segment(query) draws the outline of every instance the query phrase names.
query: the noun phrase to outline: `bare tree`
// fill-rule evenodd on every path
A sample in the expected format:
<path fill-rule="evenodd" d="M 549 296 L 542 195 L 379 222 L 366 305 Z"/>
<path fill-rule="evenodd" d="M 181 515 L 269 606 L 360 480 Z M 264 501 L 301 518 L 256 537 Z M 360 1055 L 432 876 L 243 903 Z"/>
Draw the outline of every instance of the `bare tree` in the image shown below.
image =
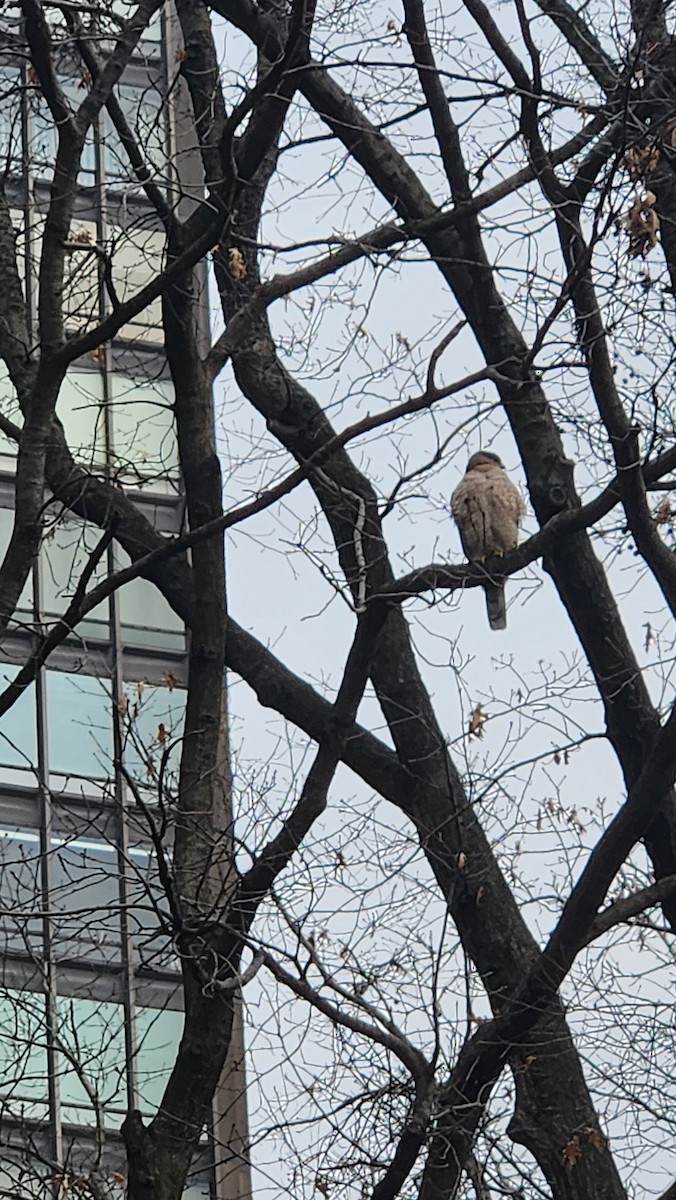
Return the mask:
<path fill-rule="evenodd" d="M 32 855 L 7 825 L 5 964 L 29 960 L 10 1038 L 23 1107 L 4 1106 L 55 1188 L 85 1187 L 96 1200 L 125 1186 L 132 1200 L 180 1197 L 209 1129 L 218 1154 L 252 1156 L 259 1191 L 446 1200 L 456 1196 L 615 1200 L 665 1189 L 674 1130 L 668 975 L 676 910 L 676 716 L 672 701 L 676 562 L 674 547 L 673 293 L 676 286 L 674 45 L 666 5 L 576 7 L 563 0 L 495 6 L 467 0 L 454 11 L 409 0 L 400 9 L 268 0 L 178 0 L 171 15 L 152 0 L 133 6 L 21 0 L 3 49 L 0 352 L 8 374 L 1 424 L 12 466 L 14 518 L 0 575 L 3 657 L 18 668 L 0 698 L 7 743 L 32 772 L 43 819 Z M 96 741 L 102 798 L 126 885 L 118 905 L 129 976 L 180 971 L 185 1015 L 160 1098 L 126 1111 L 119 1162 L 106 1131 L 115 1032 L 97 1017 L 98 1052 L 62 1004 L 36 1039 L 32 996 L 58 994 L 53 970 L 108 940 L 111 896 L 95 896 L 82 829 L 48 828 L 79 767 L 45 772 L 45 747 L 22 748 L 13 721 L 30 692 L 43 705 L 48 671 L 107 641 L 96 620 L 124 626 L 124 599 L 142 580 L 189 632 L 185 681 L 160 666 L 112 672 L 113 733 Z M 458 564 L 446 506 L 471 449 L 498 449 L 525 488 L 534 520 L 519 549 L 481 564 Z M 62 1149 L 40 1150 L 35 1133 L 50 1118 L 25 1088 L 34 1075 L 56 1089 L 59 1070 L 74 1072 L 97 1128 L 91 1159 L 70 1166 Z M 250 1080 L 258 1112 L 244 1149 L 211 1117 L 241 997 L 249 1001 Z M 484 631 L 481 586 L 508 578 L 516 618 L 499 638 Z M 185 505 L 184 526 L 163 525 L 148 488 Z M 230 672 L 237 752 L 232 782 L 224 682 Z M 221 305 L 221 331 L 213 335 L 202 318 L 206 286 Z M 149 50 L 159 20 L 165 23 L 164 67 Z M 230 616 L 225 607 L 225 531 L 230 533 Z M 297 581 L 280 597 L 279 554 Z M 259 721 L 237 678 L 277 723 Z M 68 389 L 90 372 L 79 406 Z M 64 576 L 61 546 L 74 541 Z M 118 1034 L 131 1047 L 127 1012 Z"/>

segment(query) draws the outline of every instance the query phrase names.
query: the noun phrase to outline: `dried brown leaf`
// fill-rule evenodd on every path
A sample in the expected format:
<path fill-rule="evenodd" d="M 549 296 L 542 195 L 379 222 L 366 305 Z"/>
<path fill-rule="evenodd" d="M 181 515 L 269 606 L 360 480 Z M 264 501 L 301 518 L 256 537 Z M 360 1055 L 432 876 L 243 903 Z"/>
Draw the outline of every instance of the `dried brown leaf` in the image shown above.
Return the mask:
<path fill-rule="evenodd" d="M 468 735 L 472 737 L 482 738 L 487 718 L 486 714 L 484 713 L 480 704 L 477 704 L 470 717 L 468 729 Z"/>
<path fill-rule="evenodd" d="M 654 514 L 654 520 L 657 525 L 670 523 L 673 514 L 668 496 L 665 496 L 662 500 Z"/>
<path fill-rule="evenodd" d="M 241 280 L 246 276 L 247 272 L 245 260 L 240 250 L 236 247 L 230 247 L 227 252 L 229 270 L 232 277 L 236 280 Z"/>
<path fill-rule="evenodd" d="M 569 1171 L 573 1169 L 582 1156 L 582 1151 L 580 1145 L 580 1139 L 578 1134 L 575 1134 L 565 1145 L 562 1152 L 562 1161 L 565 1169 Z"/>

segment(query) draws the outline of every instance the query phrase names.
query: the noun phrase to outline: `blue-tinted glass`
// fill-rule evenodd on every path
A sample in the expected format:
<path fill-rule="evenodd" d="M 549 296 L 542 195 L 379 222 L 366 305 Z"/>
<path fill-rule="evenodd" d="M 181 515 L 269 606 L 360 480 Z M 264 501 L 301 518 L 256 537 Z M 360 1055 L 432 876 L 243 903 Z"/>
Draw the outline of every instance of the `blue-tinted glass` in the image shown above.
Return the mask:
<path fill-rule="evenodd" d="M 29 153 L 32 167 L 37 175 L 47 180 L 51 179 L 57 150 L 57 133 L 53 118 L 40 91 L 35 87 L 29 91 L 30 134 Z M 90 128 L 87 136 L 81 159 L 81 168 L 78 181 L 82 186 L 90 186 L 94 183 L 95 157 L 94 133 Z M 80 89 L 78 79 L 60 76 L 59 83 L 66 98 L 73 110 L 77 109 L 84 96 L 84 91 Z"/>
<path fill-rule="evenodd" d="M 0 1195 L 13 1200 L 53 1200 L 54 1191 L 44 1163 L 37 1154 L 33 1161 L 23 1148 L 19 1161 L 13 1161 L 5 1155 L 0 1162 Z M 41 1114 L 38 1110 L 24 1116 L 39 1119 Z"/>
<path fill-rule="evenodd" d="M 42 601 L 44 613 L 49 617 L 59 617 L 64 614 L 80 580 L 82 572 L 101 537 L 101 531 L 96 527 L 86 524 L 67 512 L 48 513 L 47 533 L 43 540 L 42 549 L 43 572 L 42 577 Z M 76 632 L 82 636 L 94 636 L 106 640 L 108 636 L 108 603 L 104 601 L 88 614 L 87 618 L 78 624 Z M 104 556 L 90 580 L 90 589 L 106 577 L 106 561 Z"/>
<path fill-rule="evenodd" d="M 141 683 L 125 685 L 125 706 L 121 718 L 125 766 L 141 786 L 152 788 L 156 786 L 163 761 L 167 784 L 171 784 L 180 756 L 180 741 L 182 734 L 184 715 L 185 693 L 181 688 L 157 687 Z"/>
<path fill-rule="evenodd" d="M 173 969 L 179 972 L 179 965 L 169 931 L 169 913 L 166 895 L 159 879 L 156 854 L 148 849 L 135 847 L 129 850 L 127 865 L 127 892 L 129 905 L 128 920 L 138 961 L 144 966 L 161 970 Z"/>
<path fill-rule="evenodd" d="M 167 158 L 167 141 L 166 118 L 162 98 L 156 89 L 150 85 L 139 87 L 123 84 L 118 87 L 117 96 L 120 106 L 135 137 L 142 149 L 147 165 L 161 176 L 165 173 Z M 123 180 L 135 181 L 135 175 L 110 118 L 106 115 L 104 122 L 104 162 L 106 177 L 113 183 Z"/>
<path fill-rule="evenodd" d="M 35 693 L 33 685 L 23 692 L 4 716 L 0 717 L 0 767 L 10 766 L 33 774 L 37 763 Z M 0 668 L 0 695 L 18 673 L 18 669 L 3 664 Z"/>
<path fill-rule="evenodd" d="M 25 584 L 14 614 L 14 622 L 20 625 L 28 624 L 32 629 L 33 594 L 32 573 L 30 573 Z M 3 562 L 10 540 L 14 525 L 14 510 L 7 508 L 0 508 L 0 562 Z"/>
<path fill-rule="evenodd" d="M 16 393 L 4 362 L 0 362 L 0 412 L 20 428 L 22 424 L 22 417 Z M 0 433 L 0 456 L 5 460 L 10 460 L 7 464 L 12 470 L 17 451 L 17 442 L 5 433 Z M 17 244 L 16 249 L 18 266 L 22 266 L 22 246 Z M 0 164 L 0 172 L 2 168 Z"/>
<path fill-rule="evenodd" d="M 137 1053 L 136 1065 L 137 1079 L 142 1111 L 146 1114 L 153 1115 L 159 1105 L 174 1062 L 183 1027 L 183 1014 L 177 1011 L 148 1008 L 139 1008 L 136 1015 Z"/>
<path fill-rule="evenodd" d="M 50 771 L 77 777 L 99 779 L 108 779 L 112 772 L 112 723 L 110 690 L 107 680 L 87 676 L 49 671 L 47 676 L 48 730 Z"/>
<path fill-rule="evenodd" d="M 41 994 L 2 989 L 0 993 L 0 1114 L 15 1121 L 44 1118 L 47 1113 L 48 1076 L 45 1031 L 44 998 Z"/>
<path fill-rule="evenodd" d="M 185 647 L 185 636 L 183 623 L 154 584 L 147 580 L 137 578 L 119 590 L 120 611 L 123 643 L 128 646 L 164 648 L 181 652 Z M 118 550 L 119 566 L 125 567 L 131 560 L 124 551 Z"/>
<path fill-rule="evenodd" d="M 61 1048 L 59 1074 L 59 1080 L 63 1119 L 67 1122 L 92 1128 L 95 1124 L 95 1106 L 100 1104 L 105 1124 L 119 1128 L 126 1107 L 125 1067 L 124 1012 L 121 1005 L 108 1002 L 63 997 L 58 999 L 57 1044 Z"/>
<path fill-rule="evenodd" d="M 42 929 L 40 914 L 44 908 L 41 889 L 40 853 L 40 839 L 36 830 L 4 828 L 0 828 L 0 902 L 3 911 L 0 920 L 0 954 L 10 951 L 22 953 L 39 951 Z"/>
<path fill-rule="evenodd" d="M 114 461 L 122 468 L 129 479 L 177 477 L 178 471 L 178 456 L 173 405 L 173 390 L 170 384 L 160 381 L 143 384 L 116 374 L 111 381 Z M 130 242 L 120 242 L 116 259 L 119 266 L 120 291 L 133 295 L 136 289 L 145 286 L 156 268 L 151 254 L 145 255 L 144 245 L 135 246 Z M 139 322 L 155 318 L 148 311 L 138 318 Z"/>
<path fill-rule="evenodd" d="M 116 849 L 106 842 L 84 838 L 52 838 L 51 862 L 52 906 L 54 914 L 54 941 L 57 958 L 83 958 L 91 960 L 116 960 L 119 956 L 120 940 L 118 871 Z"/>
<path fill-rule="evenodd" d="M 19 72 L 15 69 L 3 65 L 0 69 L 0 173 L 19 171 L 21 164 L 21 147 L 22 139 L 21 106 L 19 98 Z"/>

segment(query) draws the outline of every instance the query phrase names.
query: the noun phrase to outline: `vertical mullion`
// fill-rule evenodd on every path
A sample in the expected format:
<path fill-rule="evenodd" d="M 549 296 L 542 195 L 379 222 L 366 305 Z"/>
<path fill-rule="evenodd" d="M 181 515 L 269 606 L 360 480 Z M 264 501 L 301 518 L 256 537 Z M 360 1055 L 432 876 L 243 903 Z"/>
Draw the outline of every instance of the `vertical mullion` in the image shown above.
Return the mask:
<path fill-rule="evenodd" d="M 36 678 L 37 753 L 38 761 L 40 840 L 40 868 L 42 903 L 43 984 L 45 993 L 45 1018 L 47 1038 L 48 1094 L 50 1111 L 49 1134 L 52 1154 L 56 1165 L 61 1166 L 63 1159 L 63 1147 L 59 1081 L 58 1024 L 58 985 L 56 959 L 54 953 L 54 929 L 52 917 L 52 854 L 53 850 L 51 793 L 49 787 L 48 719 L 46 689 L 46 669 L 41 667 Z M 42 569 L 39 557 L 33 568 L 34 616 L 38 628 L 42 628 Z"/>
<path fill-rule="evenodd" d="M 109 628 L 113 654 L 112 702 L 114 761 L 115 832 L 120 908 L 121 959 L 122 972 L 127 1102 L 129 1111 L 138 1107 L 136 1060 L 137 1049 L 135 1024 L 136 998 L 133 937 L 130 922 L 129 881 L 129 828 L 126 786 L 121 773 L 122 744 L 119 715 L 122 710 L 124 691 L 119 600 L 119 594 L 116 590 L 109 596 Z M 103 384 L 105 447 L 105 474 L 109 480 L 112 475 L 114 439 L 111 378 L 113 367 L 111 346 L 107 343 L 101 360 Z M 105 244 L 108 228 L 107 198 L 105 168 L 101 131 L 104 118 L 102 113 L 97 124 L 95 140 L 96 156 L 97 238 L 101 246 Z M 108 299 L 99 264 L 99 316 L 102 321 L 108 313 Z M 116 570 L 115 548 L 112 544 L 107 551 L 107 567 L 110 575 Z"/>
<path fill-rule="evenodd" d="M 35 699 L 38 789 L 39 793 L 40 885 L 43 917 L 41 922 L 47 1065 L 48 1079 L 49 1127 L 48 1134 L 51 1153 L 55 1166 L 60 1167 L 63 1161 L 63 1146 L 59 1080 L 58 1029 L 58 988 L 56 964 L 54 956 L 54 930 L 52 916 L 52 805 L 48 783 L 49 775 L 46 687 L 46 669 L 41 667 L 35 680 Z M 37 265 L 35 261 L 35 179 L 31 164 L 31 141 L 33 127 L 27 95 L 28 67 L 23 66 L 24 92 L 22 106 L 22 169 L 24 192 L 24 250 L 25 294 L 30 339 L 37 339 L 36 315 L 38 302 L 37 287 Z M 42 630 L 43 618 L 41 559 L 39 555 L 32 569 L 33 595 L 33 618 L 36 629 Z"/>

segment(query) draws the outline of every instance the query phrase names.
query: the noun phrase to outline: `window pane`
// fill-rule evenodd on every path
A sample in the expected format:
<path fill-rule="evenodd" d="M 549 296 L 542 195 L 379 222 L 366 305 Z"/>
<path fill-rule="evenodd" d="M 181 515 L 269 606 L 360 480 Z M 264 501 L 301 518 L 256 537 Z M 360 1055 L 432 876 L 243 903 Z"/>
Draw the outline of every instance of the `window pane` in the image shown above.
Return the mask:
<path fill-rule="evenodd" d="M 9 710 L 0 720 L 0 766 L 16 768 L 16 772 L 9 777 L 5 771 L 3 781 L 8 782 L 10 778 L 26 783 L 26 779 L 20 776 L 27 771 L 31 776 L 30 782 L 34 782 L 34 770 L 37 762 L 35 693 L 32 685 L 22 693 Z M 18 668 L 4 665 L 0 669 L 0 691 L 4 691 L 18 672 Z"/>
<path fill-rule="evenodd" d="M 152 850 L 135 847 L 129 850 L 127 872 L 129 908 L 129 924 L 135 949 L 140 963 L 145 967 L 151 967 L 160 970 L 175 970 L 178 976 L 180 972 L 180 966 L 168 931 L 169 913 L 167 898 L 159 881 L 156 856 Z"/>
<path fill-rule="evenodd" d="M 13 624 L 25 624 L 27 621 L 32 629 L 33 598 L 32 571 L 31 571 L 25 584 L 15 611 Z M 9 545 L 14 523 L 14 509 L 0 508 L 0 562 L 3 561 Z"/>
<path fill-rule="evenodd" d="M 22 426 L 23 420 L 14 388 L 12 384 L 4 361 L 0 361 L 0 410 L 3 415 L 20 427 Z M 17 443 L 4 433 L 0 431 L 0 465 L 6 468 L 14 469 L 14 463 L 17 452 Z"/>
<path fill-rule="evenodd" d="M 59 1074 L 63 1121 L 92 1128 L 95 1123 L 95 1105 L 101 1105 L 105 1124 L 119 1128 L 126 1108 L 125 1068 L 124 1011 L 121 1005 L 108 1002 L 61 997 L 58 1001 L 57 1045 L 61 1048 Z"/>
<path fill-rule="evenodd" d="M 94 249 L 97 239 L 96 224 L 88 221 L 79 221 L 71 226 L 67 245 L 64 285 L 64 314 L 66 329 L 70 332 L 80 332 L 96 324 L 99 319 L 99 286 L 98 259 Z"/>
<path fill-rule="evenodd" d="M 42 580 L 44 613 L 49 617 L 61 617 L 67 608 L 91 554 L 101 538 L 101 531 L 97 528 L 86 524 L 65 511 L 52 509 L 48 516 L 47 531 L 42 544 L 43 566 Z M 108 601 L 105 600 L 88 614 L 85 620 L 77 626 L 77 633 L 108 639 Z M 107 562 L 104 554 L 90 581 L 88 590 L 106 578 Z"/>
<path fill-rule="evenodd" d="M 112 735 L 111 698 L 108 682 L 102 679 L 51 671 L 47 675 L 48 726 L 50 770 L 79 778 L 108 779 L 112 771 Z"/>
<path fill-rule="evenodd" d="M 137 1045 L 138 1049 L 136 1067 L 141 1110 L 148 1115 L 153 1115 L 158 1108 L 175 1059 L 183 1028 L 183 1014 L 177 1011 L 140 1008 L 136 1014 Z"/>
<path fill-rule="evenodd" d="M 47 1116 L 48 1074 L 45 1035 L 44 999 L 39 993 L 23 992 L 0 988 L 0 1114 L 15 1121 L 43 1119 Z"/>
<path fill-rule="evenodd" d="M 176 478 L 178 474 L 178 459 L 173 408 L 173 390 L 169 383 L 159 382 L 142 385 L 139 381 L 115 375 L 111 378 L 112 414 L 114 448 L 113 461 L 126 480 L 164 478 Z"/>
<path fill-rule="evenodd" d="M 39 952 L 42 930 L 40 915 L 44 908 L 42 899 L 40 861 L 40 839 L 37 830 L 0 827 L 0 902 L 2 906 L 2 916 L 0 920 L 0 954 L 12 951 L 16 953 Z"/>
<path fill-rule="evenodd" d="M 182 689 L 150 686 L 142 682 L 125 685 L 125 706 L 121 718 L 123 749 L 126 768 L 139 784 L 154 789 L 157 784 L 160 767 L 164 756 L 169 755 L 164 771 L 166 786 L 172 786 L 178 765 L 184 716 L 185 694 Z"/>
<path fill-rule="evenodd" d="M 53 1200 L 54 1192 L 46 1177 L 44 1166 L 37 1157 L 35 1163 L 30 1163 L 22 1156 L 22 1162 L 13 1162 L 6 1157 L 0 1160 L 0 1196 L 8 1200 Z"/>
<path fill-rule="evenodd" d="M 105 462 L 105 428 L 103 386 L 102 376 L 97 372 L 70 371 L 62 383 L 57 404 L 57 414 L 64 427 L 66 440 L 72 454 L 79 460 L 88 464 Z"/>
<path fill-rule="evenodd" d="M 110 28 L 118 34 L 120 30 L 120 20 L 127 22 L 136 10 L 136 3 L 132 0 L 105 0 L 102 11 L 108 10 L 114 16 L 110 23 Z M 159 41 L 161 37 L 161 18 L 159 10 L 153 16 L 143 34 L 143 41 Z"/>
<path fill-rule="evenodd" d="M 117 97 L 123 112 L 142 149 L 147 164 L 160 179 L 166 172 L 167 160 L 167 141 L 166 118 L 163 98 L 154 86 L 149 83 L 141 87 L 122 84 L 117 88 Z M 104 126 L 104 159 L 106 178 L 114 183 L 122 180 L 136 183 L 136 177 L 109 117 L 106 115 Z"/>
<path fill-rule="evenodd" d="M 21 151 L 22 139 L 20 94 L 19 90 L 20 76 L 16 68 L 1 66 L 0 71 L 0 176 L 8 171 L 19 171 L 21 164 Z"/>
<path fill-rule="evenodd" d="M 132 227 L 124 230 L 118 229 L 111 241 L 110 248 L 113 281 L 120 301 L 129 300 L 156 277 L 163 267 L 165 240 L 164 235 L 144 228 Z M 119 331 L 118 337 L 127 340 L 139 340 L 162 343 L 162 333 L 161 300 L 157 298 Z"/>
<path fill-rule="evenodd" d="M 57 139 L 54 121 L 38 84 L 28 87 L 29 135 L 29 149 L 32 168 L 39 177 L 45 180 L 51 180 L 57 151 Z M 91 128 L 88 133 L 81 159 L 81 169 L 77 180 L 82 187 L 92 186 L 95 178 L 95 153 L 93 132 Z M 76 110 L 83 98 L 83 91 L 80 86 L 80 80 L 72 76 L 59 75 L 59 83 L 72 110 Z"/>
<path fill-rule="evenodd" d="M 120 591 L 120 611 L 123 643 L 138 647 L 165 647 L 169 650 L 183 651 L 185 647 L 185 636 L 183 623 L 154 584 L 147 580 L 139 578 L 127 584 Z M 119 550 L 119 563 L 122 568 L 130 562 L 127 553 Z"/>
<path fill-rule="evenodd" d="M 115 847 L 93 838 L 73 837 L 69 839 L 53 838 L 51 859 L 52 907 L 55 914 L 54 935 L 57 956 L 61 958 L 84 958 L 90 960 L 118 960 L 120 947 L 119 898 L 117 855 Z"/>

